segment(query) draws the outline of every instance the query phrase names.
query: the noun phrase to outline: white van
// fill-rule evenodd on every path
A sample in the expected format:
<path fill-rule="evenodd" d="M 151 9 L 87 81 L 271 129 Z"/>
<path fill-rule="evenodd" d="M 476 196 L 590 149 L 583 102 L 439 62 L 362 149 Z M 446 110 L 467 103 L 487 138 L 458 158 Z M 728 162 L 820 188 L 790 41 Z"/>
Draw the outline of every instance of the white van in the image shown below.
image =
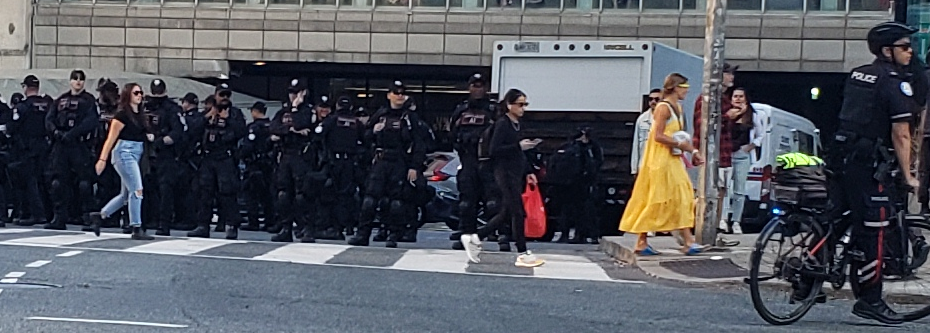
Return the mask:
<path fill-rule="evenodd" d="M 765 133 L 762 146 L 755 149 L 751 155 L 752 163 L 746 186 L 748 199 L 744 210 L 742 226 L 743 231 L 760 229 L 766 223 L 764 214 L 769 207 L 769 195 L 771 187 L 771 179 L 776 157 L 781 154 L 792 152 L 799 152 L 816 156 L 820 153 L 821 145 L 820 132 L 810 120 L 798 115 L 766 104 L 752 103 L 758 117 L 762 117 L 761 122 L 765 128 Z"/>

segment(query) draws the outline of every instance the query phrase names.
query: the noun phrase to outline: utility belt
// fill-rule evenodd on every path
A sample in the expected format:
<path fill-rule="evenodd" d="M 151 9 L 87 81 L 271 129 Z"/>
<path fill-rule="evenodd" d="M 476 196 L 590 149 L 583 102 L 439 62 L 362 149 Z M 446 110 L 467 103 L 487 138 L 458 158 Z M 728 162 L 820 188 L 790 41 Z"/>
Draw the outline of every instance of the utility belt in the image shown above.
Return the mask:
<path fill-rule="evenodd" d="M 232 150 L 228 149 L 202 149 L 200 156 L 207 157 L 213 159 L 219 159 L 232 158 L 233 154 Z"/>
<path fill-rule="evenodd" d="M 329 153 L 328 157 L 333 160 L 351 160 L 357 157 L 355 154 L 347 153 Z"/>
<path fill-rule="evenodd" d="M 375 151 L 374 156 L 376 161 L 382 160 L 387 161 L 404 161 L 406 157 L 406 153 L 402 150 L 395 149 L 391 149 L 377 148 Z"/>
<path fill-rule="evenodd" d="M 898 165 L 897 160 L 892 152 L 882 139 L 862 136 L 852 132 L 841 130 L 835 134 L 835 140 L 845 163 L 870 164 L 875 170 L 873 177 L 880 182 L 885 182 L 895 177 L 898 170 Z"/>

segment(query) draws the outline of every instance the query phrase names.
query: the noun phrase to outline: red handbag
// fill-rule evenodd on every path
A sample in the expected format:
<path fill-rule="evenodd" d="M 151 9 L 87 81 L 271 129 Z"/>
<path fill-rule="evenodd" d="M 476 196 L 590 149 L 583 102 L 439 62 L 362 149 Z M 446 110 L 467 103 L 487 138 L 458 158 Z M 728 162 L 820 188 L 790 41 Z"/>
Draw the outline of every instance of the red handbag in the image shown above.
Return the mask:
<path fill-rule="evenodd" d="M 546 229 L 546 213 L 545 208 L 538 186 L 536 185 L 527 184 L 526 188 L 522 196 L 523 201 L 526 214 L 525 225 L 525 236 L 528 238 L 539 238 L 545 235 Z"/>

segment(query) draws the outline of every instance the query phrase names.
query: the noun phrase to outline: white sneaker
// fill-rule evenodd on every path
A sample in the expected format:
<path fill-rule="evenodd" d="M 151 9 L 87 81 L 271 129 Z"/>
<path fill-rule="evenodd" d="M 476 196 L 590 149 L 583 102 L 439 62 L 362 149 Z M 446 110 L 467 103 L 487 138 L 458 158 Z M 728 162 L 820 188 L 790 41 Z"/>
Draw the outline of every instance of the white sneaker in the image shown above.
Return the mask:
<path fill-rule="evenodd" d="M 460 240 L 466 252 L 466 254 L 469 260 L 474 263 L 480 263 L 479 255 L 481 251 L 481 244 L 480 237 L 476 234 L 462 234 Z"/>
<path fill-rule="evenodd" d="M 734 222 L 732 226 L 732 233 L 735 234 L 743 234 L 743 231 L 741 230 L 740 223 L 738 222 Z"/>
<path fill-rule="evenodd" d="M 529 251 L 519 255 L 515 263 L 515 266 L 520 267 L 524 267 L 528 268 L 537 267 L 543 265 L 545 261 L 536 257 L 536 256 Z"/>
<path fill-rule="evenodd" d="M 647 235 L 647 237 L 656 237 L 656 233 L 654 232 L 648 232 Z"/>

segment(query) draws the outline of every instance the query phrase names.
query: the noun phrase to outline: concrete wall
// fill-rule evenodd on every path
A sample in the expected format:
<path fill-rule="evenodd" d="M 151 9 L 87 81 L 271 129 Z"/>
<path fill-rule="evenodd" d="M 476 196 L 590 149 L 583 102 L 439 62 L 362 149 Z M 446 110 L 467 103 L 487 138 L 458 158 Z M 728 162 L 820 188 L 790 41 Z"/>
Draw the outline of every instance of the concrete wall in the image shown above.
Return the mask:
<path fill-rule="evenodd" d="M 225 60 L 266 61 L 319 61 L 353 63 L 369 63 L 471 65 L 490 65 L 493 41 L 504 39 L 629 40 L 636 39 L 655 40 L 699 55 L 703 53 L 704 18 L 701 14 L 621 13 L 522 12 L 491 9 L 485 12 L 467 12 L 333 9 L 325 10 L 262 8 L 176 8 L 152 6 L 43 4 L 37 8 L 35 62 L 36 68 L 102 68 L 169 75 L 214 75 L 229 70 Z M 887 13 L 867 14 L 859 16 L 840 14 L 747 14 L 731 13 L 728 17 L 726 58 L 748 70 L 837 72 L 847 70 L 869 59 L 864 40 L 867 28 L 888 18 Z"/>
<path fill-rule="evenodd" d="M 29 1 L 4 1 L 0 13 L 0 68 L 23 69 L 28 68 L 29 64 L 29 44 L 31 29 L 31 23 L 32 7 Z"/>

